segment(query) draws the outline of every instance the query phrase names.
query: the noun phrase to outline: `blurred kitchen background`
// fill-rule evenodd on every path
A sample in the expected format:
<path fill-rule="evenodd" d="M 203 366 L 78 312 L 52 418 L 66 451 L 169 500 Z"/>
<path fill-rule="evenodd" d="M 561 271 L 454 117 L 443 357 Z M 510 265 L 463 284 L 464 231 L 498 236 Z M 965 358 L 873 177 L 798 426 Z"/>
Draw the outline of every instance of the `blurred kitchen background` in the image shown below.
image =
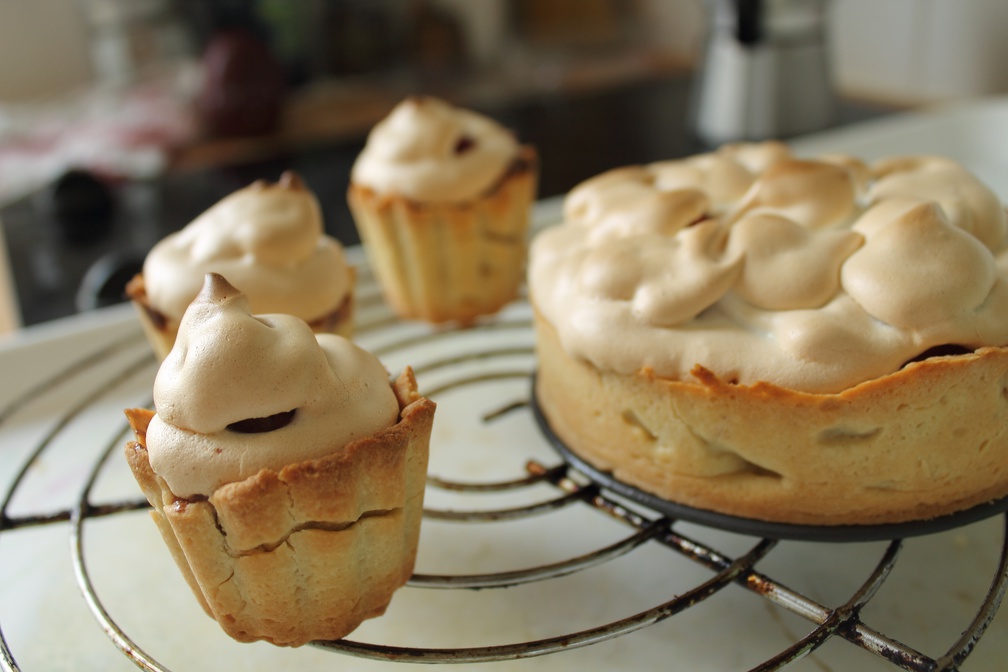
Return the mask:
<path fill-rule="evenodd" d="M 578 182 L 610 167 L 683 156 L 734 138 L 783 137 L 953 100 L 1008 92 L 1008 1 L 983 0 L 0 0 L 0 333 L 118 301 L 123 283 L 158 239 L 179 228 L 220 198 L 260 177 L 276 179 L 284 169 L 296 169 L 321 199 L 328 231 L 349 245 L 358 242 L 344 199 L 351 165 L 370 127 L 408 93 L 434 94 L 493 116 L 539 148 L 542 160 L 541 197 L 559 196 Z"/>

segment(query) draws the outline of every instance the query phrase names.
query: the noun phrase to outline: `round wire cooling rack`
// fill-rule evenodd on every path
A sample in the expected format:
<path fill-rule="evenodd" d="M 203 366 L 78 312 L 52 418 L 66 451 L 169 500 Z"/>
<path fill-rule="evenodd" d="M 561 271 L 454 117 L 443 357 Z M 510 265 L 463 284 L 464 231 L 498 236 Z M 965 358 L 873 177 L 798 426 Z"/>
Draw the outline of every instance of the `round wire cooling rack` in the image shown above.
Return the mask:
<path fill-rule="evenodd" d="M 857 543 L 775 540 L 707 527 L 654 511 L 584 476 L 555 453 L 533 416 L 530 383 L 535 366 L 530 308 L 524 300 L 468 329 L 438 328 L 396 321 L 387 311 L 366 268 L 360 278 L 358 343 L 378 355 L 392 372 L 412 365 L 423 393 L 437 401 L 428 492 L 416 572 L 383 616 L 365 623 L 347 639 L 292 649 L 232 642 L 199 610 L 145 512 L 148 508 L 121 457 L 128 430 L 121 409 L 149 403 L 156 365 L 131 315 L 116 313 L 107 326 L 62 335 L 0 355 L 7 377 L 0 417 L 0 669 L 215 669 L 225 664 L 234 669 L 402 669 L 403 664 L 447 663 L 480 670 L 629 669 L 776 669 L 791 665 L 813 669 L 988 670 L 1008 658 L 1008 619 L 997 611 L 1008 582 L 1008 520 L 999 515 L 935 535 Z"/>

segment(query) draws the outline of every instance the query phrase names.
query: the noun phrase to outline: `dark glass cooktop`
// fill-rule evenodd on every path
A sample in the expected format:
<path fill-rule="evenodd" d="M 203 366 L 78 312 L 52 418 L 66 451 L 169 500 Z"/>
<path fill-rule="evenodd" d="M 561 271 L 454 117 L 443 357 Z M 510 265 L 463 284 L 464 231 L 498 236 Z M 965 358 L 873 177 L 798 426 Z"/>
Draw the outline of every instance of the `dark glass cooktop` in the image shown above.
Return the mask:
<path fill-rule="evenodd" d="M 69 179 L 0 209 L 23 324 L 31 325 L 122 300 L 122 287 L 154 243 L 182 226 L 224 196 L 260 178 L 274 180 L 287 168 L 297 171 L 321 201 L 327 231 L 348 246 L 359 242 L 345 200 L 350 168 L 363 143 L 364 137 L 354 141 L 300 148 L 254 164 L 169 173 L 157 179 L 106 185 L 108 200 L 90 190 L 86 179 Z M 613 167 L 685 156 L 705 149 L 688 131 L 689 77 L 679 76 L 636 82 L 598 92 L 548 96 L 483 111 L 516 131 L 520 140 L 537 145 L 541 159 L 540 198 L 561 195 L 582 180 Z M 882 110 L 842 104 L 839 120 L 844 123 L 879 115 Z"/>

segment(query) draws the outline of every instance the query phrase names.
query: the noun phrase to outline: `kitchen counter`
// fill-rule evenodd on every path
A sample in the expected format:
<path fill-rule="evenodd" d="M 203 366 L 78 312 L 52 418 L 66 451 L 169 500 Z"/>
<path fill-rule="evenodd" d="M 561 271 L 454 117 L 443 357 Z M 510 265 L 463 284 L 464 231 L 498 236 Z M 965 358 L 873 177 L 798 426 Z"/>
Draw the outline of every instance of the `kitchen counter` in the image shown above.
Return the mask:
<path fill-rule="evenodd" d="M 0 389 L 0 649 L 0 670 L 134 670 L 138 659 L 153 669 L 421 669 L 414 661 L 455 655 L 455 670 L 557 670 L 750 669 L 793 652 L 795 670 L 926 670 L 945 662 L 964 671 L 1000 670 L 1008 655 L 1008 610 L 998 610 L 1008 573 L 1005 514 L 907 540 L 830 543 L 796 540 L 774 542 L 675 519 L 658 537 L 593 560 L 591 554 L 625 541 L 658 515 L 602 490 L 602 498 L 563 465 L 532 415 L 530 378 L 536 367 L 530 305 L 521 299 L 471 329 L 438 328 L 396 320 L 383 303 L 359 246 L 348 251 L 361 268 L 357 340 L 393 370 L 414 365 L 421 388 L 439 404 L 429 472 L 460 487 L 429 486 L 416 575 L 383 617 L 367 622 L 344 643 L 288 649 L 231 641 L 200 611 L 160 540 L 120 453 L 127 434 L 122 408 L 148 404 L 156 364 L 129 306 L 111 306 L 26 329 L 0 347 L 0 368 L 7 382 Z M 992 100 L 881 120 L 795 140 L 799 154 L 848 150 L 868 158 L 911 151 L 943 152 L 966 163 L 1008 199 L 1008 150 L 1000 131 L 1008 117 L 1008 100 Z M 506 587 L 468 589 L 437 584 L 476 575 L 500 580 Z M 535 206 L 537 227 L 558 221 L 561 201 L 554 197 Z M 538 466 L 570 477 L 522 483 Z M 526 571 L 544 579 L 523 584 Z M 977 643 L 962 633 L 983 631 Z M 951 664 L 945 654 L 969 656 Z"/>

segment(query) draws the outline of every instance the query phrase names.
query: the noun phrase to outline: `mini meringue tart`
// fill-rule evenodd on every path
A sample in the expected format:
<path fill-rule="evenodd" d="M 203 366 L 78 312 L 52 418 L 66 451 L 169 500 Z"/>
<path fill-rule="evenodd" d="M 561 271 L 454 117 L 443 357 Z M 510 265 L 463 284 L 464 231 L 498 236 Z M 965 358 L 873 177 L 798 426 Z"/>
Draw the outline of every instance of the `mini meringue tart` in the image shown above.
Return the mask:
<path fill-rule="evenodd" d="M 182 318 L 177 341 L 160 367 L 154 385 L 155 411 L 128 408 L 126 415 L 135 435 L 125 448 L 127 462 L 152 507 L 151 516 L 197 600 L 226 633 L 238 641 L 264 640 L 286 646 L 342 638 L 366 619 L 382 615 L 396 590 L 411 577 L 419 538 L 434 403 L 418 393 L 415 377 L 408 367 L 392 382 L 378 359 L 339 335 L 313 333 L 304 321 L 286 314 L 252 316 L 247 298 L 218 274 L 208 274 L 205 286 Z"/>
<path fill-rule="evenodd" d="M 432 97 L 415 96 L 405 99 L 371 130 L 364 148 L 353 165 L 347 199 L 366 253 L 388 304 L 400 317 L 436 323 L 452 321 L 466 324 L 483 315 L 495 313 L 518 296 L 524 277 L 530 219 L 538 181 L 538 154 L 533 146 L 519 144 L 512 133 L 490 118 Z"/>
<path fill-rule="evenodd" d="M 335 333 L 350 337 L 353 328 L 355 269 L 348 262 L 340 242 L 325 234 L 319 201 L 296 173 L 287 170 L 275 184 L 262 179 L 223 198 L 183 228 L 165 237 L 150 250 L 139 273 L 127 284 L 126 293 L 136 307 L 143 329 L 158 358 L 163 359 L 171 348 L 183 313 L 199 292 L 206 272 L 220 273 L 245 293 L 255 314 L 288 313 L 305 320 L 317 333 Z"/>

